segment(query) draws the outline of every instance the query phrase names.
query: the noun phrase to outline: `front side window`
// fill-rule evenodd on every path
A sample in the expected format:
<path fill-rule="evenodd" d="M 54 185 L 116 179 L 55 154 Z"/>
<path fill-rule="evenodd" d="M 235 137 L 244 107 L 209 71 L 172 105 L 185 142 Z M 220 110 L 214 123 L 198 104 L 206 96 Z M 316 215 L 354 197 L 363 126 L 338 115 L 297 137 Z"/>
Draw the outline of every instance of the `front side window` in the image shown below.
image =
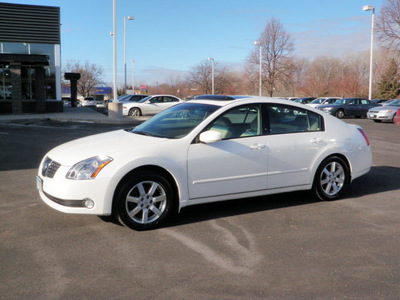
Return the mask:
<path fill-rule="evenodd" d="M 316 113 L 303 109 L 295 107 L 284 105 L 274 105 L 272 104 L 267 106 L 269 125 L 269 133 L 272 134 L 293 133 L 298 132 L 323 131 L 323 120 L 322 116 Z"/>
<path fill-rule="evenodd" d="M 246 137 L 261 135 L 262 131 L 261 128 L 261 112 L 260 105 L 246 105 L 231 110 L 225 113 L 212 122 L 206 129 L 221 132 L 223 139 L 230 139 Z"/>

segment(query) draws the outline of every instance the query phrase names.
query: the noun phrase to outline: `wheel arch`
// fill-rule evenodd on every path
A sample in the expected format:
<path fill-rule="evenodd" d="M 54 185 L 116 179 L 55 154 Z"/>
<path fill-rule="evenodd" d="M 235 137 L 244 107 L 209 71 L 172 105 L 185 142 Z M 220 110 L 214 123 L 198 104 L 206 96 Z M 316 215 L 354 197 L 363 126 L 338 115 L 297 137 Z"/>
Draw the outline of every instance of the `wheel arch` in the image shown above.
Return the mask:
<path fill-rule="evenodd" d="M 133 169 L 126 174 L 121 179 L 118 183 L 114 191 L 112 203 L 112 213 L 115 214 L 116 204 L 116 200 L 118 192 L 122 186 L 128 178 L 140 172 L 147 171 L 151 171 L 156 173 L 164 177 L 170 184 L 174 194 L 174 207 L 175 213 L 179 213 L 179 197 L 180 193 L 179 190 L 178 185 L 173 175 L 168 171 L 166 169 L 156 165 L 144 165 Z"/>
<path fill-rule="evenodd" d="M 348 169 L 348 175 L 347 179 L 345 183 L 347 184 L 351 183 L 352 179 L 351 178 L 352 171 L 350 162 L 348 158 L 344 155 L 340 153 L 332 153 L 323 159 L 316 167 L 313 180 L 313 185 L 315 184 L 316 176 L 318 175 L 317 172 L 318 168 L 327 160 L 333 157 L 338 157 L 342 159 L 345 162 Z"/>
<path fill-rule="evenodd" d="M 130 107 L 128 111 L 128 115 L 130 115 L 130 112 L 135 109 L 139 110 L 141 116 L 142 114 L 143 116 L 143 112 L 141 108 L 137 106 L 134 106 Z"/>

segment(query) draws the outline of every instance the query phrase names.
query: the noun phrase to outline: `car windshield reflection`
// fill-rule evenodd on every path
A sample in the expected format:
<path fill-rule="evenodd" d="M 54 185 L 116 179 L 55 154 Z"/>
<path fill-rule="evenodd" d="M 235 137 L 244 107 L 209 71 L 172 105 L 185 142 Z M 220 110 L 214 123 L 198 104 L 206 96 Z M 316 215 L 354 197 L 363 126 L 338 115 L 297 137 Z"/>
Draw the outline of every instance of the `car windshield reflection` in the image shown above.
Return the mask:
<path fill-rule="evenodd" d="M 145 122 L 133 129 L 132 133 L 156 137 L 175 139 L 183 138 L 211 114 L 219 108 L 219 106 L 206 104 L 184 103 L 170 108 L 162 112 Z"/>

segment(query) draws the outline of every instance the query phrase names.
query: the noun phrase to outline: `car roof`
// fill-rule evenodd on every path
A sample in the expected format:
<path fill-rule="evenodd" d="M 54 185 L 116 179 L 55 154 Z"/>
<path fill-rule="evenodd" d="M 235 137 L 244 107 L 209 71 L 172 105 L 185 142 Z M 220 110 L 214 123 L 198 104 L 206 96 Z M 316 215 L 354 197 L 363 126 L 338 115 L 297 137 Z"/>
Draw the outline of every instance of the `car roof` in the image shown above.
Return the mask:
<path fill-rule="evenodd" d="M 191 103 L 208 104 L 219 106 L 221 107 L 226 106 L 231 104 L 242 103 L 244 104 L 249 103 L 258 103 L 262 102 L 267 103 L 275 103 L 279 104 L 288 105 L 288 101 L 286 100 L 274 97 L 252 97 L 250 96 L 246 98 L 229 99 L 227 100 L 222 100 L 208 99 L 208 98 L 192 100 L 187 101 L 187 103 Z M 289 106 L 290 105 L 295 106 L 302 108 L 304 108 L 304 104 L 299 103 L 295 102 L 290 102 Z"/>

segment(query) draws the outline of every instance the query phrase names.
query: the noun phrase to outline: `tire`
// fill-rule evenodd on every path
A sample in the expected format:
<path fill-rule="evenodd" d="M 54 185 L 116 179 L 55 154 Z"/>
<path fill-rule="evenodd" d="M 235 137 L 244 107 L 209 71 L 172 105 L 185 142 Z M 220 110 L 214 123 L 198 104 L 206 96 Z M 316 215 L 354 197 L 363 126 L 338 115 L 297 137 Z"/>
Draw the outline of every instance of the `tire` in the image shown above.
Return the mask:
<path fill-rule="evenodd" d="M 117 192 L 115 200 L 115 215 L 119 222 L 126 227 L 140 231 L 153 229 L 159 226 L 175 211 L 175 197 L 170 184 L 165 178 L 151 171 L 144 171 L 139 174 L 132 176 L 125 180 Z"/>
<path fill-rule="evenodd" d="M 318 198 L 324 201 L 335 200 L 340 198 L 346 186 L 349 181 L 349 169 L 345 161 L 341 157 L 333 156 L 326 159 L 322 162 L 318 168 L 314 178 L 313 191 Z"/>
<path fill-rule="evenodd" d="M 335 114 L 336 117 L 340 119 L 341 119 L 345 116 L 345 112 L 341 109 L 339 109 Z"/>
<path fill-rule="evenodd" d="M 129 114 L 127 115 L 132 116 L 141 116 L 141 110 L 138 108 L 132 108 L 129 110 Z"/>

